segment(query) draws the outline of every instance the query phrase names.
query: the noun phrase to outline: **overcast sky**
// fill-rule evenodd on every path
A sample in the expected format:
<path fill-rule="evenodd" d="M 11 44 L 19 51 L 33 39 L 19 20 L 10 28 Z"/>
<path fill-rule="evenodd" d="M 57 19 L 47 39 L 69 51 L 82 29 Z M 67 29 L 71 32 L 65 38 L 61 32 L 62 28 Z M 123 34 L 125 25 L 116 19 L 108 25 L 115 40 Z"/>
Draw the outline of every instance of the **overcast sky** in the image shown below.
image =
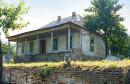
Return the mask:
<path fill-rule="evenodd" d="M 81 15 L 82 17 L 85 14 L 84 9 L 88 8 L 91 4 L 90 5 L 90 0 L 24 0 L 26 4 L 26 5 L 31 7 L 28 14 L 25 17 L 25 19 L 29 21 L 30 23 L 27 27 L 22 29 L 23 30 L 17 31 L 15 31 L 10 34 L 13 35 L 23 32 L 32 30 L 37 29 L 52 21 L 57 19 L 57 15 L 58 17 L 59 15 L 63 18 L 71 15 L 71 14 L 74 10 L 76 13 Z M 130 22 L 129 24 L 130 20 L 130 0 L 119 0 L 120 4 L 123 4 L 124 6 L 122 10 L 121 9 L 120 13 L 125 19 L 124 24 L 128 30 L 129 36 L 130 34 Z M 15 1 L 17 0 L 13 0 Z"/>

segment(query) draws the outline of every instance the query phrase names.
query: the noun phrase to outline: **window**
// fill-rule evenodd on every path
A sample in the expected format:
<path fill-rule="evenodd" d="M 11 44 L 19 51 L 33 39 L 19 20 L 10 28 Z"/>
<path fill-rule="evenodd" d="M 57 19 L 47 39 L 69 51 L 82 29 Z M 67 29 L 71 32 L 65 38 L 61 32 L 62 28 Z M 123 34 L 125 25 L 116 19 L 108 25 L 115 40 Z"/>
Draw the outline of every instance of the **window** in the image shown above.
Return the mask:
<path fill-rule="evenodd" d="M 59 39 L 55 38 L 53 40 L 53 49 L 54 51 L 58 50 L 58 40 Z"/>
<path fill-rule="evenodd" d="M 33 53 L 33 46 L 34 42 L 32 41 L 30 41 L 29 46 L 29 52 L 32 53 Z"/>
<path fill-rule="evenodd" d="M 73 46 L 72 35 L 70 37 L 70 49 L 74 47 Z M 68 35 L 66 38 L 66 49 L 68 49 Z"/>
<path fill-rule="evenodd" d="M 70 37 L 70 50 L 73 46 L 72 39 L 72 34 Z"/>
<path fill-rule="evenodd" d="M 94 52 L 94 38 L 91 37 L 90 40 L 90 51 L 93 52 Z"/>
<path fill-rule="evenodd" d="M 68 50 L 68 36 L 66 36 L 66 50 Z"/>
<path fill-rule="evenodd" d="M 24 53 L 25 43 L 22 43 L 21 46 L 21 53 L 23 54 Z"/>

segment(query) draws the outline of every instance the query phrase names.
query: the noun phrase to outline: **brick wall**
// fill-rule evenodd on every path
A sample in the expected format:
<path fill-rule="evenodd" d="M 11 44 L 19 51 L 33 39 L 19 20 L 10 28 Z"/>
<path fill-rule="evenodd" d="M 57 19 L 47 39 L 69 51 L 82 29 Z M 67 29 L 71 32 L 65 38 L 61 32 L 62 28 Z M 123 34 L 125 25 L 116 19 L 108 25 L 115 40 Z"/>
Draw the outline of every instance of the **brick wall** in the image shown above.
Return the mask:
<path fill-rule="evenodd" d="M 34 69 L 4 69 L 3 76 L 3 80 L 6 82 L 13 84 L 130 84 L 128 83 L 130 79 L 130 73 L 127 77 L 127 78 L 124 77 L 123 72 L 121 69 L 109 69 L 105 70 L 98 72 L 100 71 L 89 71 L 73 70 L 69 69 L 69 70 L 64 69 L 62 70 L 55 70 L 51 72 L 51 75 L 50 75 L 46 78 L 43 80 L 42 81 L 39 77 L 39 74 L 41 70 L 42 69 L 36 68 L 32 68 Z M 127 81 L 126 83 L 124 82 Z"/>

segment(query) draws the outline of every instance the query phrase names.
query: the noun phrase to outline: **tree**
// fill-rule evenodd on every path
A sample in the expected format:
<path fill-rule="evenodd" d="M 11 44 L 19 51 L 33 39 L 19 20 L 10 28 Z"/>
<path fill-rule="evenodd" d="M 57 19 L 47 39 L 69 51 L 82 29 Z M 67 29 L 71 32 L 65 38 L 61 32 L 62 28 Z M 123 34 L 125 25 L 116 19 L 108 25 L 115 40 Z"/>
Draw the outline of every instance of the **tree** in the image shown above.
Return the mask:
<path fill-rule="evenodd" d="M 118 0 L 92 0 L 91 2 L 92 6 L 86 9 L 87 15 L 84 16 L 84 25 L 89 31 L 99 33 L 102 37 L 105 43 L 105 55 L 107 58 L 108 52 L 108 48 L 112 50 L 112 53 L 115 53 L 116 51 L 116 54 L 120 52 L 121 50 L 123 53 L 123 48 L 126 46 L 122 45 L 126 43 L 126 40 L 128 36 L 126 32 L 126 30 L 122 24 L 121 23 L 124 19 L 120 15 L 118 12 L 121 8 L 122 10 L 123 5 L 118 4 Z M 116 50 L 112 49 L 115 48 Z M 122 36 L 123 34 L 123 38 Z M 109 48 L 110 47 L 112 48 Z"/>
<path fill-rule="evenodd" d="M 0 0 L 0 28 L 2 29 L 6 36 L 8 36 L 8 34 L 9 30 L 13 30 L 22 28 L 23 27 L 27 26 L 28 22 L 22 22 L 24 21 L 23 16 L 25 14 L 28 12 L 29 8 L 25 6 L 25 3 L 23 1 L 21 2 L 17 5 L 11 4 L 7 2 L 3 1 L 5 0 Z M 2 71 L 3 69 L 2 70 L 3 65 L 2 56 L 1 41 L 0 39 L 0 84 L 2 84 Z"/>
<path fill-rule="evenodd" d="M 2 51 L 2 55 L 4 55 L 8 53 L 8 49 L 10 48 L 10 54 L 13 55 L 15 54 L 14 50 L 14 46 L 13 45 L 9 45 L 6 43 L 2 42 L 1 45 Z"/>

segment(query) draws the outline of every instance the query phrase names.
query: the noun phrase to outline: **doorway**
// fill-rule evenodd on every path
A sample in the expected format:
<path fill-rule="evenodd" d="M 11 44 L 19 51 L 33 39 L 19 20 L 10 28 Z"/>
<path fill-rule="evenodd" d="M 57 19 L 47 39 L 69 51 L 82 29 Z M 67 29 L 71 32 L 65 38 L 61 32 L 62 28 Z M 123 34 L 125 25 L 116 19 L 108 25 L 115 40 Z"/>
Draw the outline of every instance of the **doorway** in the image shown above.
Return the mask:
<path fill-rule="evenodd" d="M 46 40 L 40 40 L 40 53 L 42 54 L 46 53 Z"/>

